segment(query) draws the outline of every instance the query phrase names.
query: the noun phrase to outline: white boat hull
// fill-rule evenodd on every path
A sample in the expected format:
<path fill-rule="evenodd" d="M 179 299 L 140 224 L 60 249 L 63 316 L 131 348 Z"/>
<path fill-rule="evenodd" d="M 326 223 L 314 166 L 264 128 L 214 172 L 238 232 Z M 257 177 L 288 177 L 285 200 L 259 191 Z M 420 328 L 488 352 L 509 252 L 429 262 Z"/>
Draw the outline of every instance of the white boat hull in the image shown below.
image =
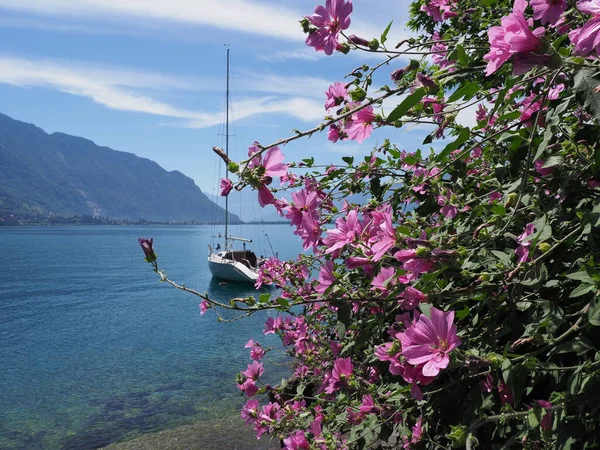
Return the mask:
<path fill-rule="evenodd" d="M 258 271 L 249 268 L 241 262 L 223 258 L 220 253 L 211 253 L 208 258 L 208 265 L 213 277 L 226 281 L 241 282 L 251 283 L 254 284 L 258 278 Z"/>

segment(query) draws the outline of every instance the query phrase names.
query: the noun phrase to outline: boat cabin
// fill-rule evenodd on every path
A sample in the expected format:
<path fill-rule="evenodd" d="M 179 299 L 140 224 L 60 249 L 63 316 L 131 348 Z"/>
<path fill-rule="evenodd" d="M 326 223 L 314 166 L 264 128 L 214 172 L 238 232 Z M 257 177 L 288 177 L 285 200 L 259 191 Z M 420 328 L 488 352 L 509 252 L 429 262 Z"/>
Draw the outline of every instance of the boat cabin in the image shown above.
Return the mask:
<path fill-rule="evenodd" d="M 235 261 L 240 262 L 248 267 L 248 268 L 255 269 L 257 268 L 257 257 L 253 251 L 247 250 L 234 250 L 232 251 L 228 251 L 223 253 L 223 258 Z"/>

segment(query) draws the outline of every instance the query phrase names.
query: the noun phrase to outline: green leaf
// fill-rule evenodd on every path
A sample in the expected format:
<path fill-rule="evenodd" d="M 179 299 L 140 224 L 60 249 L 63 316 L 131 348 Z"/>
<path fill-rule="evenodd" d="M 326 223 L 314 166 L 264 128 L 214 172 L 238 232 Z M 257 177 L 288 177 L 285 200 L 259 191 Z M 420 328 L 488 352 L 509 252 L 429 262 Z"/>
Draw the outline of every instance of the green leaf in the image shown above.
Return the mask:
<path fill-rule="evenodd" d="M 576 353 L 577 356 L 581 356 L 589 351 L 595 350 L 593 344 L 587 339 L 583 337 L 579 337 L 574 340 L 562 343 L 557 346 L 548 352 L 548 356 L 567 353 Z"/>
<path fill-rule="evenodd" d="M 338 321 L 343 323 L 346 327 L 350 326 L 351 320 L 351 308 L 350 304 L 346 302 L 343 302 L 339 304 L 337 311 L 337 315 Z"/>
<path fill-rule="evenodd" d="M 586 294 L 595 290 L 595 286 L 593 285 L 583 284 L 583 283 L 573 290 L 569 296 L 569 298 L 573 298 L 582 296 Z"/>
<path fill-rule="evenodd" d="M 411 229 L 405 226 L 401 225 L 400 225 L 396 227 L 396 233 L 398 233 L 404 235 L 410 235 L 411 233 Z"/>
<path fill-rule="evenodd" d="M 341 158 L 343 159 L 342 160 L 348 164 L 348 165 L 352 165 L 354 161 L 354 157 L 349 156 L 345 156 Z"/>
<path fill-rule="evenodd" d="M 287 299 L 283 298 L 279 298 L 276 301 L 281 307 L 285 308 L 289 308 L 289 302 Z"/>
<path fill-rule="evenodd" d="M 463 86 L 458 89 L 448 98 L 447 102 L 453 102 L 460 99 L 464 97 L 466 101 L 470 100 L 480 88 L 479 84 L 473 81 Z"/>
<path fill-rule="evenodd" d="M 514 365 L 509 371 L 508 376 L 506 381 L 507 385 L 511 388 L 511 391 L 514 397 L 515 406 L 519 405 L 525 389 L 525 384 L 527 380 L 528 374 L 528 370 L 521 365 Z"/>
<path fill-rule="evenodd" d="M 577 72 L 574 78 L 574 89 L 583 105 L 587 109 L 597 118 L 600 118 L 600 93 L 596 92 L 596 88 L 600 85 L 600 80 L 595 69 L 585 68 Z"/>
<path fill-rule="evenodd" d="M 458 136 L 456 140 L 448 144 L 436 157 L 436 162 L 442 161 L 450 152 L 455 150 L 459 148 L 462 144 L 468 140 L 470 136 L 470 129 L 466 127 L 462 127 L 460 131 Z"/>
<path fill-rule="evenodd" d="M 380 40 L 381 44 L 384 44 L 387 40 L 387 36 L 390 30 L 393 23 L 393 19 L 388 25 L 382 34 L 381 33 Z"/>
<path fill-rule="evenodd" d="M 545 131 L 544 136 L 542 141 L 538 147 L 537 151 L 533 159 L 534 161 L 539 159 L 540 158 L 541 158 L 554 134 L 552 130 L 552 127 L 548 127 Z"/>
<path fill-rule="evenodd" d="M 500 251 L 495 250 L 491 250 L 491 253 L 495 256 L 503 263 L 508 265 L 511 264 L 511 255 L 508 254 Z"/>
<path fill-rule="evenodd" d="M 595 326 L 600 327 L 600 298 L 596 298 L 595 297 L 594 302 L 591 303 L 590 308 L 588 312 L 588 317 L 589 323 L 593 326 Z"/>
<path fill-rule="evenodd" d="M 506 213 L 506 208 L 502 205 L 496 204 L 498 205 L 493 205 L 491 208 L 492 212 L 496 215 L 504 216 Z"/>
<path fill-rule="evenodd" d="M 543 168 L 547 168 L 556 166 L 562 164 L 564 160 L 561 156 L 552 156 L 546 160 L 543 166 Z"/>
<path fill-rule="evenodd" d="M 528 414 L 528 419 L 529 427 L 531 428 L 535 428 L 539 427 L 541 419 L 540 414 L 542 409 L 538 406 L 531 409 Z"/>
<path fill-rule="evenodd" d="M 594 284 L 595 282 L 593 278 L 584 270 L 581 271 L 569 274 L 566 277 L 572 280 L 577 280 L 587 284 Z"/>
<path fill-rule="evenodd" d="M 298 395 L 302 396 L 306 388 L 306 385 L 302 384 L 301 384 L 299 385 L 298 385 L 296 390 L 297 394 Z"/>
<path fill-rule="evenodd" d="M 409 110 L 419 103 L 422 99 L 427 93 L 425 88 L 421 87 L 408 96 L 388 115 L 387 120 L 389 122 L 393 122 L 399 119 L 405 115 Z"/>
<path fill-rule="evenodd" d="M 502 115 L 498 120 L 503 121 L 501 122 L 515 120 L 520 117 L 522 113 L 519 111 L 513 111 Z M 513 136 L 518 135 L 515 133 L 506 133 L 504 134 L 509 134 Z"/>
<path fill-rule="evenodd" d="M 466 305 L 462 310 L 456 311 L 456 316 L 458 320 L 461 320 L 468 316 L 470 312 L 470 310 Z"/>
<path fill-rule="evenodd" d="M 356 87 L 355 89 L 349 92 L 349 94 L 353 101 L 357 102 L 361 102 L 362 101 L 366 98 L 367 94 L 365 90 L 359 87 Z"/>
<path fill-rule="evenodd" d="M 520 186 L 522 182 L 520 179 L 518 179 L 509 185 L 505 192 L 505 194 L 508 194 L 518 189 Z"/>
<path fill-rule="evenodd" d="M 372 177 L 370 181 L 370 189 L 372 194 L 378 201 L 382 201 L 383 200 L 383 196 L 384 190 L 383 190 L 381 185 L 380 178 L 378 177 Z"/>

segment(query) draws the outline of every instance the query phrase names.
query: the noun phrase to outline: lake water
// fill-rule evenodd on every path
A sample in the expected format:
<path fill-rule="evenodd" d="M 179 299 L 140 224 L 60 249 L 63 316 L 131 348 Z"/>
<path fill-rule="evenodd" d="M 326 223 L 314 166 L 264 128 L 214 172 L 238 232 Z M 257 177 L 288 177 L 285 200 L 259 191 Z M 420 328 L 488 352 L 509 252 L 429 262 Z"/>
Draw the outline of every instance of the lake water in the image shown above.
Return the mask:
<path fill-rule="evenodd" d="M 266 313 L 231 323 L 217 323 L 214 311 L 199 315 L 198 298 L 162 283 L 144 260 L 137 237 L 153 237 L 161 268 L 174 280 L 220 300 L 252 294 L 252 290 L 231 285 L 222 286 L 212 280 L 206 263 L 207 247 L 216 229 L 209 226 L 106 226 L 102 227 L 0 227 L 0 449 L 94 449 L 119 441 L 185 424 L 236 416 L 243 400 L 235 384 L 235 375 L 250 362 L 248 350 L 242 347 L 252 337 L 267 345 L 277 345 L 277 338 L 261 335 Z M 284 258 L 295 257 L 302 247 L 287 225 L 246 225 L 233 229 L 231 234 L 259 238 L 254 250 L 266 255 L 270 245 L 263 233 L 268 234 L 272 246 Z M 284 368 L 271 367 L 270 372 L 274 382 L 286 373 Z M 241 427 L 241 421 L 231 420 L 232 427 Z"/>

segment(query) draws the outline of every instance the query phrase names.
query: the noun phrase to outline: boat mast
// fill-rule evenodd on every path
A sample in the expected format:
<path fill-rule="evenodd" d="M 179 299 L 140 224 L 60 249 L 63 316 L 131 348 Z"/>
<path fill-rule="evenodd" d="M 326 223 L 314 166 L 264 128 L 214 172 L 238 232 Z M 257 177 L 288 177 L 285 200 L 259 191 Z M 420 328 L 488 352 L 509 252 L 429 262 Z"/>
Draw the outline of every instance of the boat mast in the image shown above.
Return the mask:
<path fill-rule="evenodd" d="M 227 51 L 226 94 L 226 119 L 225 142 L 225 152 L 228 157 L 229 151 L 229 74 L 230 66 L 229 68 L 230 58 L 230 49 L 228 46 Z M 227 251 L 228 249 L 228 224 L 229 220 L 228 205 L 228 196 L 225 196 L 225 243 L 224 250 Z M 228 168 L 226 166 L 226 179 L 229 179 Z"/>

